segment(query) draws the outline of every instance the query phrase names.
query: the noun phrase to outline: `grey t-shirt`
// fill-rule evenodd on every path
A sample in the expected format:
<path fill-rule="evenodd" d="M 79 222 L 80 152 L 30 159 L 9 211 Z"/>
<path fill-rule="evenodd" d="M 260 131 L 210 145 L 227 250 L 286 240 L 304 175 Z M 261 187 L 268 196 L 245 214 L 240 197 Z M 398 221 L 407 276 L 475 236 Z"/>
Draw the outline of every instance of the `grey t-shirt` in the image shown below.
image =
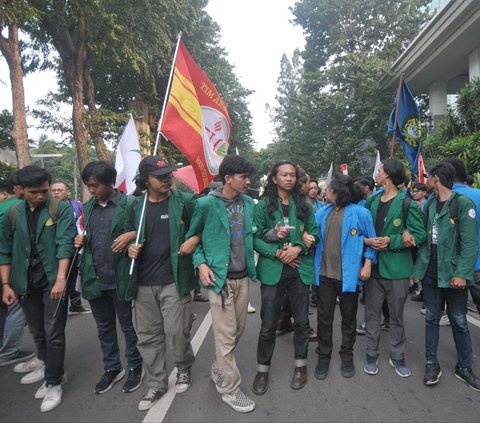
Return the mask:
<path fill-rule="evenodd" d="M 343 208 L 336 210 L 334 207 L 327 219 L 326 223 L 325 238 L 321 270 L 320 275 L 322 276 L 340 281 L 342 280 L 342 271 L 341 248 L 342 227 L 345 209 Z"/>

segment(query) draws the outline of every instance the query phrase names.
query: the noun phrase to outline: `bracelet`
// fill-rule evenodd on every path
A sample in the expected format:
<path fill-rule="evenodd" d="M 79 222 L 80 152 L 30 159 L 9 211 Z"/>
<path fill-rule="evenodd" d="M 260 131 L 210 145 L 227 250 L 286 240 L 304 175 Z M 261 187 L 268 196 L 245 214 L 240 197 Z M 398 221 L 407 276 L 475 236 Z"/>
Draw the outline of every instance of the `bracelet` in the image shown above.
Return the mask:
<path fill-rule="evenodd" d="M 8 282 L 2 282 L 2 286 L 6 285 L 10 285 L 10 283 Z"/>

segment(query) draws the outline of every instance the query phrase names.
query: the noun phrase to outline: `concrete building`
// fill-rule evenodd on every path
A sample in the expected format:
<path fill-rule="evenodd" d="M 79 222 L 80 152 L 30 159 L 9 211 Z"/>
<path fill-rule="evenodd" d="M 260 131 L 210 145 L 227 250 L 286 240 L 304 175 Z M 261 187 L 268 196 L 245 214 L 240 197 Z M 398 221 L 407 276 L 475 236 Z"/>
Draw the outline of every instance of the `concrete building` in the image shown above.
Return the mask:
<path fill-rule="evenodd" d="M 437 0 L 432 2 L 432 6 L 437 8 L 438 12 L 394 63 L 388 76 L 384 76 L 380 82 L 383 88 L 395 92 L 401 73 L 404 73 L 404 77 L 414 95 L 427 94 L 429 98 L 430 112 L 434 129 L 445 115 L 448 107 L 447 100 L 447 95 L 454 95 L 471 80 L 475 77 L 480 76 L 480 0 Z"/>

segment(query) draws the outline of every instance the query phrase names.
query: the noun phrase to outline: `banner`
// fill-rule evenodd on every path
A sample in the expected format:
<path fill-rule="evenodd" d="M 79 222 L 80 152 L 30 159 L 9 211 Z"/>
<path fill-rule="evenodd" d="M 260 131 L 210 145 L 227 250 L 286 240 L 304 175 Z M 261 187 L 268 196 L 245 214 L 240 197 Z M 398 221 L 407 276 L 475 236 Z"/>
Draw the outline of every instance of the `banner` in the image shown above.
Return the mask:
<path fill-rule="evenodd" d="M 380 159 L 380 153 L 378 149 L 377 151 L 376 156 L 375 167 L 374 165 L 373 177 L 374 181 L 376 181 L 376 177 L 379 171 L 382 164 L 382 163 Z"/>
<path fill-rule="evenodd" d="M 418 156 L 421 150 L 421 134 L 420 113 L 413 96 L 405 81 L 402 81 L 402 85 L 400 91 L 397 120 L 396 136 L 401 143 L 410 163 L 412 176 L 418 175 Z M 391 113 L 388 125 L 388 134 L 392 137 L 394 130 L 394 125 L 397 98 Z"/>
<path fill-rule="evenodd" d="M 115 187 L 124 192 L 130 194 L 134 192 L 136 188 L 136 184 L 133 180 L 136 176 L 141 158 L 139 138 L 132 115 L 130 115 L 128 122 L 123 131 L 117 146 L 116 154 L 115 167 L 117 174 Z"/>
<path fill-rule="evenodd" d="M 188 159 L 193 169 L 198 183 L 195 192 L 201 191 L 208 186 L 218 173 L 219 166 L 228 151 L 231 133 L 231 123 L 226 106 L 213 84 L 191 57 L 183 43 L 180 40 L 174 67 L 174 72 L 169 97 L 160 131 L 162 135 L 173 143 Z"/>
<path fill-rule="evenodd" d="M 332 161 L 326 177 L 326 184 L 328 185 L 333 177 L 333 163 Z"/>
<path fill-rule="evenodd" d="M 423 160 L 422 154 L 420 153 L 419 152 L 418 159 L 418 182 L 424 184 L 426 183 L 426 175 L 427 175 Z"/>

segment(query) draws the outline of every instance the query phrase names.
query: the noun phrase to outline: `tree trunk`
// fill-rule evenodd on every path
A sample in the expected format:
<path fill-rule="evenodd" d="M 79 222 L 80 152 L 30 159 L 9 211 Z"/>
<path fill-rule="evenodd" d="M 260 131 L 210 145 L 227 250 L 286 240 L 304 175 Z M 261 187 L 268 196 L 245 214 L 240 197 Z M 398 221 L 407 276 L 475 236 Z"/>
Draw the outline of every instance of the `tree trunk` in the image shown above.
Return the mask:
<path fill-rule="evenodd" d="M 87 96 L 86 94 L 88 108 L 90 113 L 95 114 L 97 113 L 97 108 L 95 103 L 94 84 L 89 68 L 90 66 L 88 61 L 85 66 L 85 70 L 84 75 L 86 81 L 87 91 Z M 110 160 L 110 158 L 101 135 L 98 130 L 90 130 L 90 135 L 93 141 L 97 156 L 101 160 Z"/>
<path fill-rule="evenodd" d="M 0 50 L 5 58 L 9 67 L 12 92 L 13 124 L 13 129 L 11 133 L 16 149 L 17 163 L 18 169 L 30 164 L 32 161 L 29 151 L 25 104 L 25 97 L 23 81 L 23 71 L 21 63 L 21 59 L 18 32 L 18 26 L 11 23 L 8 27 L 8 39 L 0 35 Z"/>

